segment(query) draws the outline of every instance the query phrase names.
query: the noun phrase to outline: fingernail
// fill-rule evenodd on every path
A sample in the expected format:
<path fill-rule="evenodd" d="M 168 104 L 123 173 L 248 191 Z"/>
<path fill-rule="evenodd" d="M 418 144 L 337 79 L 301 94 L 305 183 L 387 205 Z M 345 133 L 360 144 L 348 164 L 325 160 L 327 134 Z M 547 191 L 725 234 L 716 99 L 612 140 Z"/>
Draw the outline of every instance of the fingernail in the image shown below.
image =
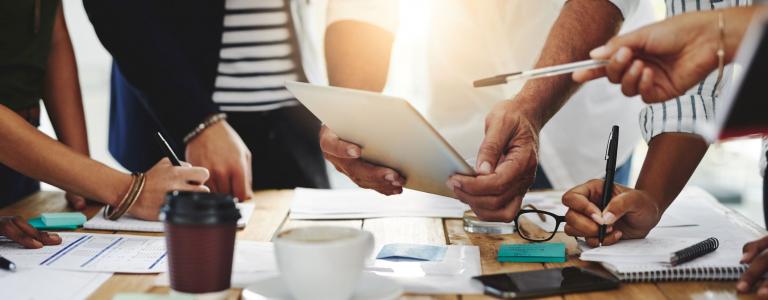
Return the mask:
<path fill-rule="evenodd" d="M 757 294 L 763 296 L 768 295 L 768 287 L 763 287 L 758 290 Z"/>
<path fill-rule="evenodd" d="M 478 171 L 483 174 L 490 174 L 491 172 L 491 166 L 489 162 L 485 161 L 481 163 L 481 164 Z"/>
<path fill-rule="evenodd" d="M 591 218 L 597 223 L 602 225 L 603 223 L 604 225 L 604 219 L 599 215 L 595 213 L 591 215 Z"/>
<path fill-rule="evenodd" d="M 454 188 L 461 188 L 461 184 L 458 180 L 452 179 L 451 182 Z"/>
<path fill-rule="evenodd" d="M 386 174 L 384 178 L 388 181 L 393 182 L 395 181 L 394 174 L 390 173 Z"/>
<path fill-rule="evenodd" d="M 749 253 L 745 253 L 745 255 L 744 253 L 740 261 L 743 262 L 745 262 L 747 259 L 749 255 L 747 254 Z"/>
<path fill-rule="evenodd" d="M 615 215 L 610 212 L 606 212 L 608 213 L 604 213 L 603 216 L 604 224 L 613 224 L 615 221 Z"/>
<path fill-rule="evenodd" d="M 623 235 L 624 234 L 620 231 L 616 231 L 616 237 L 617 239 L 621 239 L 621 238 Z"/>
<path fill-rule="evenodd" d="M 742 281 L 739 281 L 737 285 L 737 290 L 741 291 L 742 292 L 746 292 L 748 288 L 748 284 L 746 282 Z"/>
<path fill-rule="evenodd" d="M 608 54 L 607 47 L 603 45 L 590 51 L 590 56 L 594 58 L 602 58 L 606 56 Z"/>
<path fill-rule="evenodd" d="M 396 187 L 401 187 L 402 185 L 402 183 L 398 181 L 392 181 L 391 184 L 392 185 Z"/>
<path fill-rule="evenodd" d="M 445 183 L 446 187 L 450 190 L 453 190 L 454 188 L 454 186 L 451 180 L 447 180 Z"/>
<path fill-rule="evenodd" d="M 353 147 L 351 147 L 347 149 L 347 154 L 352 157 L 355 158 L 359 157 L 359 153 L 357 149 Z"/>
<path fill-rule="evenodd" d="M 625 48 L 622 48 L 617 52 L 615 57 L 617 62 L 624 63 L 626 63 L 630 58 L 630 53 L 629 49 Z"/>

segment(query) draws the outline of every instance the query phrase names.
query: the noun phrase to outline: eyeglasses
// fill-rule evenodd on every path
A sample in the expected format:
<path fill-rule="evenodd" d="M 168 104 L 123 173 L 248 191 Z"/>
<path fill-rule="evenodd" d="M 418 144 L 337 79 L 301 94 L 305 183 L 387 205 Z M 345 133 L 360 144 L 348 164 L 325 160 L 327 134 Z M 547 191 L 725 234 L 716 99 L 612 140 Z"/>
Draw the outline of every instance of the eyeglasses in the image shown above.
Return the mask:
<path fill-rule="evenodd" d="M 524 239 L 533 242 L 543 242 L 551 240 L 556 234 L 561 223 L 565 223 L 565 217 L 557 215 L 553 213 L 537 209 L 534 205 L 528 204 L 520 210 L 513 221 L 509 223 L 491 222 L 486 222 L 478 220 L 476 216 L 471 212 L 465 213 L 464 220 L 464 228 L 466 232 L 479 233 L 508 234 L 516 232 Z M 524 209 L 529 207 L 533 209 Z"/>

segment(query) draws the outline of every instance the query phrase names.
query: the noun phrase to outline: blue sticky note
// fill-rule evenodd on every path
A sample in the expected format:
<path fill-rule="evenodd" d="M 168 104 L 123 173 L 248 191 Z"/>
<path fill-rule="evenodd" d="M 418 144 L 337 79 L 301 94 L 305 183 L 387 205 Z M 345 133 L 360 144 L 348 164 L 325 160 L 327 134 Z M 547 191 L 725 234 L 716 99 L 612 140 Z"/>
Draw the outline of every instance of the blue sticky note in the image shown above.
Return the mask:
<path fill-rule="evenodd" d="M 530 243 L 528 244 L 502 244 L 499 249 L 497 259 L 500 262 L 566 262 L 566 248 L 564 243 Z"/>
<path fill-rule="evenodd" d="M 387 244 L 380 251 L 376 258 L 379 259 L 399 261 L 403 260 L 408 261 L 442 261 L 447 250 L 446 246 L 425 245 L 419 244 Z"/>

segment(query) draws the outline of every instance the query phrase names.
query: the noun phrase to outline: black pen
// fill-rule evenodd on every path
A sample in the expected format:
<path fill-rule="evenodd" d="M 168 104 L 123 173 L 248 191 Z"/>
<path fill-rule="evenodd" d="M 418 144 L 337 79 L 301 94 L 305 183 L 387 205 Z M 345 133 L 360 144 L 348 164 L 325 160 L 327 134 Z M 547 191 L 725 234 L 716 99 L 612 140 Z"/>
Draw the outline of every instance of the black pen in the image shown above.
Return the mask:
<path fill-rule="evenodd" d="M 181 162 L 178 157 L 174 152 L 162 134 L 158 131 L 156 135 L 156 139 L 158 143 L 165 153 L 165 156 L 169 158 L 174 166 L 181 166 Z"/>
<path fill-rule="evenodd" d="M 7 259 L 1 256 L 0 257 L 0 268 L 6 270 L 13 272 L 17 271 L 16 270 L 16 264 Z"/>
<path fill-rule="evenodd" d="M 605 156 L 606 162 L 606 167 L 605 171 L 606 173 L 604 182 L 602 199 L 599 207 L 601 211 L 605 209 L 612 197 L 616 167 L 618 142 L 619 136 L 619 126 L 614 125 L 610 134 Z M 600 225 L 598 234 L 599 244 L 602 245 L 606 232 L 607 225 Z"/>

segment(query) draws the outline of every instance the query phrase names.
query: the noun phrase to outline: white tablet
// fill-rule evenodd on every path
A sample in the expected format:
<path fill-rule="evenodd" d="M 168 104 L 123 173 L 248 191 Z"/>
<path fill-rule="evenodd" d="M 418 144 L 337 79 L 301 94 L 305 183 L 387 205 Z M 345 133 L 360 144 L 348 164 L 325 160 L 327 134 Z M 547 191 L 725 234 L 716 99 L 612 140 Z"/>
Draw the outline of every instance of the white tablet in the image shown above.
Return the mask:
<path fill-rule="evenodd" d="M 474 171 L 446 141 L 406 100 L 371 92 L 343 88 L 323 86 L 297 82 L 286 82 L 287 89 L 307 108 L 342 139 L 358 145 L 362 148 L 361 158 L 375 164 L 388 167 L 398 171 L 406 180 L 405 187 L 412 189 L 452 197 L 456 197 L 445 184 L 450 175 L 457 174 L 474 175 Z"/>

